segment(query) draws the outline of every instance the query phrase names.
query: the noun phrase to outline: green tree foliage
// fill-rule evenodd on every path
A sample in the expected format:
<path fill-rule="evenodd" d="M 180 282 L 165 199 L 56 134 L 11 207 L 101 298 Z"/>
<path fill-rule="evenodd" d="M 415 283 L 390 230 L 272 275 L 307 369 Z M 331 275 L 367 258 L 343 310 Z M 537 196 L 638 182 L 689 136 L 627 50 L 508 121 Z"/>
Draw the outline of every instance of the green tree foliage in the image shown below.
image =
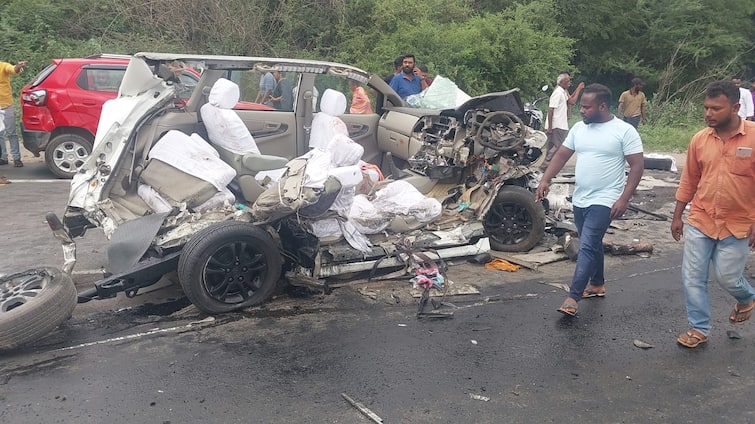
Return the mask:
<path fill-rule="evenodd" d="M 473 95 L 519 87 L 529 93 L 534 93 L 537 87 L 554 79 L 554 71 L 569 67 L 573 40 L 559 34 L 554 15 L 546 1 L 522 5 L 496 13 L 475 13 L 470 4 L 444 0 L 429 0 L 412 6 L 397 0 L 379 1 L 380 7 L 369 9 L 359 8 L 361 15 L 352 15 L 348 21 L 359 19 L 362 24 L 360 28 L 345 28 L 337 59 L 353 63 L 360 67 L 384 74 L 392 72 L 392 61 L 398 54 L 413 53 L 419 63 L 426 64 L 430 71 L 452 79 L 463 89 Z"/>
<path fill-rule="evenodd" d="M 12 61 L 30 60 L 29 74 L 14 79 L 14 89 L 47 65 L 52 58 L 78 56 L 104 52 L 123 53 L 152 50 L 174 52 L 302 57 L 342 61 L 379 74 L 389 74 L 395 56 L 411 52 L 435 74 L 447 76 L 472 95 L 520 86 L 530 96 L 543 83 L 552 84 L 557 72 L 566 68 L 578 74 L 581 81 L 606 83 L 617 92 L 626 88 L 631 77 L 637 75 L 646 79 L 646 92 L 659 98 L 658 111 L 666 100 L 690 102 L 709 80 L 739 73 L 746 79 L 755 74 L 755 0 L 426 0 L 418 3 L 399 0 L 206 0 L 191 2 L 183 0 L 64 0 L 0 0 L 0 60 Z"/>
<path fill-rule="evenodd" d="M 625 89 L 633 76 L 642 76 L 647 82 L 646 88 L 658 92 L 663 97 L 672 97 L 679 94 L 679 90 L 700 93 L 700 88 L 687 85 L 692 81 L 708 82 L 714 78 L 721 78 L 735 69 L 741 71 L 752 65 L 753 41 L 755 37 L 754 13 L 755 0 L 555 0 L 556 13 L 563 24 L 565 35 L 576 39 L 574 64 L 586 76 L 615 88 Z"/>

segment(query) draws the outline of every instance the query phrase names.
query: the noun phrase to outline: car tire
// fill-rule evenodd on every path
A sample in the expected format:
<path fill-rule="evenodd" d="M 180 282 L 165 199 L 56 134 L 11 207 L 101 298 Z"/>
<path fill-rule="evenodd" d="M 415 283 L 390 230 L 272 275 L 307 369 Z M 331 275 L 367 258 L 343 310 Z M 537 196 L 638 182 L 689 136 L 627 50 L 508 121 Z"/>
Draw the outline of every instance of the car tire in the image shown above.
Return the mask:
<path fill-rule="evenodd" d="M 496 197 L 493 204 L 484 219 L 483 223 L 491 245 L 492 249 L 505 252 L 523 252 L 531 249 L 543 238 L 545 226 L 545 210 L 539 203 L 535 202 L 533 193 L 523 187 L 510 185 L 502 187 Z"/>
<path fill-rule="evenodd" d="M 45 149 L 45 161 L 49 170 L 60 178 L 71 178 L 76 174 L 86 161 L 91 153 L 93 148 L 93 142 L 77 134 L 60 134 L 59 135 L 51 139 Z"/>
<path fill-rule="evenodd" d="M 282 259 L 279 249 L 271 236 L 261 228 L 250 223 L 235 221 L 223 221 L 199 231 L 187 242 L 181 253 L 178 265 L 178 275 L 180 283 L 188 299 L 202 311 L 209 314 L 224 313 L 262 304 L 273 295 L 281 275 Z"/>
<path fill-rule="evenodd" d="M 76 289 L 69 275 L 55 268 L 39 268 L 0 277 L 0 350 L 10 350 L 37 340 L 51 331 L 64 321 L 70 317 L 77 303 L 77 294 Z"/>

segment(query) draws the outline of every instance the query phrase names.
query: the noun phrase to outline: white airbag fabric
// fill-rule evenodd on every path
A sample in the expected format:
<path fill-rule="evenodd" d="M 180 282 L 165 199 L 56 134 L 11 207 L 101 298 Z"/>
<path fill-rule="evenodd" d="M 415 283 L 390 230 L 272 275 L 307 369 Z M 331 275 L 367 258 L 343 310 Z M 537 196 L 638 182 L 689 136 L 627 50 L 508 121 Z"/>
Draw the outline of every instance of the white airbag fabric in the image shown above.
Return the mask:
<path fill-rule="evenodd" d="M 217 80 L 210 91 L 209 102 L 201 107 L 200 113 L 211 142 L 216 145 L 237 154 L 260 154 L 258 147 L 247 127 L 237 113 L 231 109 L 239 100 L 239 87 L 233 82 L 222 78 Z"/>
<path fill-rule="evenodd" d="M 222 191 L 229 184 L 236 174 L 235 170 L 220 159 L 216 150 L 197 134 L 188 135 L 176 130 L 171 130 L 161 137 L 149 153 L 149 158 L 157 159 L 170 165 L 186 173 L 211 183 L 218 191 Z"/>

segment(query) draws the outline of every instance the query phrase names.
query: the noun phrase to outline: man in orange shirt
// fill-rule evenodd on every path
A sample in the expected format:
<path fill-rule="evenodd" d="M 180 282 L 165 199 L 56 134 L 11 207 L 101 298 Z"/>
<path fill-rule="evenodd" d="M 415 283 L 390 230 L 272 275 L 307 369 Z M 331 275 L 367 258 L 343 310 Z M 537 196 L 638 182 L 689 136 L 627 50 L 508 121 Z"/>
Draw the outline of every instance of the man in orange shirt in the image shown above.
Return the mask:
<path fill-rule="evenodd" d="M 707 292 L 707 283 L 710 269 L 717 282 L 737 301 L 729 317 L 731 323 L 740 323 L 749 319 L 755 307 L 755 290 L 743 276 L 750 249 L 755 246 L 755 122 L 746 121 L 738 116 L 739 89 L 730 81 L 717 81 L 707 87 L 704 103 L 704 117 L 708 127 L 694 135 L 689 145 L 686 162 L 676 196 L 677 201 L 671 225 L 672 238 L 679 241 L 683 233 L 682 215 L 688 203 L 692 202 L 684 235 L 684 249 L 682 265 L 682 281 L 684 286 L 689 329 L 677 337 L 678 344 L 691 348 L 707 342 L 710 329 L 710 307 Z"/>

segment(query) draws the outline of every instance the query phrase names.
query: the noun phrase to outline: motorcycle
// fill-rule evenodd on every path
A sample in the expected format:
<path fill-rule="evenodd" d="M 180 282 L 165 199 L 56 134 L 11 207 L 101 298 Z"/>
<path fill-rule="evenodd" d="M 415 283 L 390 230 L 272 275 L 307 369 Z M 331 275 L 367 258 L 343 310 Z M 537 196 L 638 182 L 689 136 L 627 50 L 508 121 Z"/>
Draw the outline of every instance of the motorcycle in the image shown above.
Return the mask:
<path fill-rule="evenodd" d="M 548 98 L 548 97 L 544 95 L 537 98 L 532 102 L 528 102 L 524 104 L 524 110 L 525 116 L 527 121 L 524 123 L 528 126 L 536 130 L 540 130 L 542 126 L 544 118 L 543 113 L 537 106 L 538 102 Z M 548 91 L 549 85 L 545 85 L 541 87 L 541 91 L 544 93 Z"/>

